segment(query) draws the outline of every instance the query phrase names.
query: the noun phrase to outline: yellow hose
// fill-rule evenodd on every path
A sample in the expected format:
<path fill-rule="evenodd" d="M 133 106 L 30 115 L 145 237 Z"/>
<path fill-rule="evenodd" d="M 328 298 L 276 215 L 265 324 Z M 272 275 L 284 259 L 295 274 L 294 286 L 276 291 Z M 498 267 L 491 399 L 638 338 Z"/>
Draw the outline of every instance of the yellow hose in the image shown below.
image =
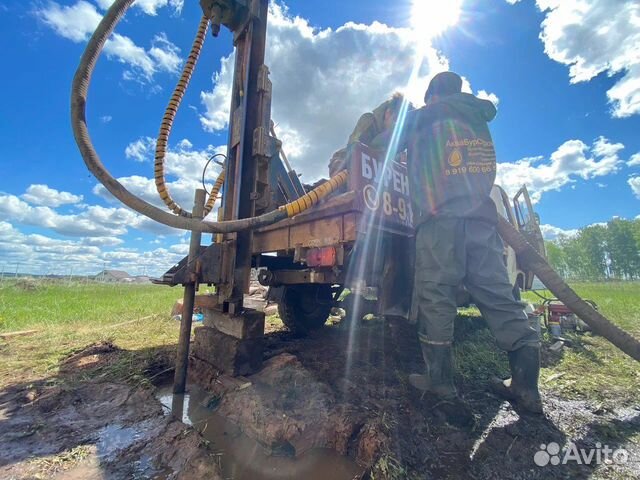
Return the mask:
<path fill-rule="evenodd" d="M 91 36 L 83 53 L 73 79 L 71 94 L 71 122 L 75 140 L 85 165 L 95 177 L 111 194 L 125 205 L 140 214 L 169 227 L 199 232 L 220 233 L 230 233 L 250 230 L 273 224 L 286 218 L 286 211 L 275 210 L 256 217 L 214 222 L 172 214 L 163 210 L 133 194 L 122 185 L 105 167 L 93 144 L 87 123 L 86 110 L 92 75 L 105 43 L 123 16 L 134 0 L 115 0 Z"/>
<path fill-rule="evenodd" d="M 156 145 L 154 171 L 157 190 L 160 196 L 169 209 L 178 215 L 191 218 L 191 212 L 185 210 L 174 201 L 170 194 L 166 183 L 164 169 L 164 164 L 169 137 L 175 116 L 178 110 L 189 83 L 206 37 L 209 21 L 207 17 L 203 16 L 200 22 L 197 34 L 195 38 L 188 58 L 186 62 L 181 76 L 176 86 L 165 112 L 157 139 Z M 205 215 L 209 212 L 205 210 Z"/>
<path fill-rule="evenodd" d="M 217 199 L 219 192 L 222 187 L 224 183 L 225 177 L 225 170 L 222 170 L 212 188 L 211 192 L 204 209 L 204 216 L 210 213 Z"/>
<path fill-rule="evenodd" d="M 292 217 L 311 207 L 319 202 L 320 200 L 333 192 L 341 186 L 347 181 L 349 175 L 347 170 L 342 170 L 342 171 L 321 185 L 301 197 L 297 200 L 286 205 L 279 207 L 279 211 L 286 211 L 288 217 Z"/>

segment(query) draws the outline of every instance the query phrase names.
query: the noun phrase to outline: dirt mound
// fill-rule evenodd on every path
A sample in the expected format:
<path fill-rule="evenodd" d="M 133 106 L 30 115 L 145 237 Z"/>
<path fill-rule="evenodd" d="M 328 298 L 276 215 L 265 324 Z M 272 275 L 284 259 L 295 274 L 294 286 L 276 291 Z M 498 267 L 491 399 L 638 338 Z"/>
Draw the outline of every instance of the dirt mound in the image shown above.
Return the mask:
<path fill-rule="evenodd" d="M 294 355 L 283 353 L 267 361 L 260 372 L 248 378 L 252 385 L 247 388 L 230 392 L 223 396 L 216 412 L 242 427 L 244 432 L 275 453 L 299 456 L 315 448 L 330 448 L 344 455 L 351 453 L 361 462 L 370 462 L 384 443 L 384 436 L 374 423 L 366 423 L 364 418 L 347 405 L 338 403 L 333 392 L 327 384 L 316 379 Z"/>
<path fill-rule="evenodd" d="M 404 320 L 371 320 L 352 327 L 327 327 L 303 339 L 283 331 L 265 336 L 265 361 L 263 371 L 240 381 L 242 388 L 230 388 L 212 372 L 202 372 L 196 364 L 192 371 L 201 383 L 208 383 L 219 402 L 216 412 L 238 425 L 248 435 L 278 454 L 300 455 L 316 447 L 328 447 L 368 465 L 370 477 L 378 479 L 422 478 L 479 478 L 524 479 L 597 478 L 636 478 L 637 463 L 616 467 L 615 476 L 611 467 L 573 463 L 543 468 L 535 464 L 534 457 L 542 444 L 575 445 L 581 448 L 605 443 L 616 448 L 623 446 L 634 455 L 640 455 L 640 447 L 631 438 L 640 431 L 640 413 L 620 408 L 604 411 L 591 404 L 562 400 L 550 391 L 543 392 L 547 417 L 521 416 L 507 403 L 489 393 L 485 385 L 492 374 L 506 372 L 506 356 L 497 352 L 489 333 L 480 326 L 471 325 L 456 338 L 457 348 L 475 360 L 459 368 L 456 383 L 477 417 L 473 430 L 459 430 L 444 424 L 428 411 L 419 395 L 407 384 L 407 374 L 423 369 L 415 329 Z M 623 427 L 607 433 L 605 426 L 611 422 Z M 553 362 L 554 358 L 548 354 L 545 361 Z M 478 356 L 478 350 L 489 352 Z"/>
<path fill-rule="evenodd" d="M 60 362 L 60 373 L 73 373 L 82 370 L 91 369 L 106 365 L 112 362 L 115 358 L 120 349 L 109 341 L 102 341 L 90 345 L 78 351 L 71 354 Z"/>

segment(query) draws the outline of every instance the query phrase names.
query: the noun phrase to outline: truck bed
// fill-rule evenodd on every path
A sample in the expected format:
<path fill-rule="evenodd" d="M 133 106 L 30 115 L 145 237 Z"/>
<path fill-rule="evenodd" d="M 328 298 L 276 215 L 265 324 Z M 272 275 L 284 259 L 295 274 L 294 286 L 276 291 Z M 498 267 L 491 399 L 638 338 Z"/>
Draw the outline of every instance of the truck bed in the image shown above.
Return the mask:
<path fill-rule="evenodd" d="M 255 231 L 253 239 L 253 254 L 293 250 L 297 248 L 309 248 L 342 245 L 357 241 L 359 236 L 381 231 L 406 237 L 413 235 L 412 216 L 408 191 L 405 187 L 408 183 L 406 165 L 395 162 L 390 162 L 383 179 L 377 170 L 382 170 L 381 164 L 367 147 L 357 143 L 350 151 L 348 192 L 330 198 L 294 217 Z"/>

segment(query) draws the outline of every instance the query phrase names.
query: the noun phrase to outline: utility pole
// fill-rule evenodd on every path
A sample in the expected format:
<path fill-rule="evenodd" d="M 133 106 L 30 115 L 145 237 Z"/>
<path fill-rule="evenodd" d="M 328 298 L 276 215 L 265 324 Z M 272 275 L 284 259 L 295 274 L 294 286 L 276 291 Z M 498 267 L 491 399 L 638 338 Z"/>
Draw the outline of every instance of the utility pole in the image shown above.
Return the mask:
<path fill-rule="evenodd" d="M 19 270 L 20 262 L 16 262 L 16 268 L 14 277 L 17 278 Z"/>

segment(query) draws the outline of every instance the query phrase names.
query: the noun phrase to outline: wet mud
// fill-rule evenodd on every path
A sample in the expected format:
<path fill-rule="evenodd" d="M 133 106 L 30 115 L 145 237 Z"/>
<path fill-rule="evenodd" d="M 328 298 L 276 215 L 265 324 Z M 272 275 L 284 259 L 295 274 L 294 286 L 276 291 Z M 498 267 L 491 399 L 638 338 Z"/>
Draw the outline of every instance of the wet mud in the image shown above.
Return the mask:
<path fill-rule="evenodd" d="M 104 381 L 92 369 L 114 361 L 121 352 L 111 344 L 96 344 L 64 360 L 58 376 L 34 383 L 16 384 L 0 392 L 0 479 L 62 478 L 69 479 L 171 478 L 278 479 L 431 478 L 456 479 L 553 479 L 576 478 L 613 479 L 640 478 L 640 406 L 612 401 L 608 405 L 560 398 L 548 385 L 544 390 L 545 416 L 520 415 L 512 406 L 487 392 L 483 375 L 456 377 L 456 383 L 476 415 L 475 427 L 464 431 L 447 425 L 426 409 L 424 400 L 407 384 L 407 374 L 423 368 L 413 327 L 401 319 L 363 321 L 359 325 L 332 325 L 303 338 L 279 330 L 265 336 L 265 360 L 263 370 L 247 378 L 227 379 L 193 360 L 188 395 L 174 398 L 166 389 Z M 574 444 L 579 449 L 596 450 L 604 446 L 628 452 L 627 461 L 585 465 L 574 460 L 563 464 L 539 464 L 541 447 L 556 443 L 562 450 Z M 458 344 L 474 339 L 475 325 L 468 330 L 459 328 Z M 65 377 L 85 369 L 90 380 L 67 382 Z M 555 362 L 555 353 L 545 351 L 544 364 Z M 154 371 L 148 374 L 156 380 L 162 379 Z M 168 366 L 158 363 L 158 373 Z"/>

